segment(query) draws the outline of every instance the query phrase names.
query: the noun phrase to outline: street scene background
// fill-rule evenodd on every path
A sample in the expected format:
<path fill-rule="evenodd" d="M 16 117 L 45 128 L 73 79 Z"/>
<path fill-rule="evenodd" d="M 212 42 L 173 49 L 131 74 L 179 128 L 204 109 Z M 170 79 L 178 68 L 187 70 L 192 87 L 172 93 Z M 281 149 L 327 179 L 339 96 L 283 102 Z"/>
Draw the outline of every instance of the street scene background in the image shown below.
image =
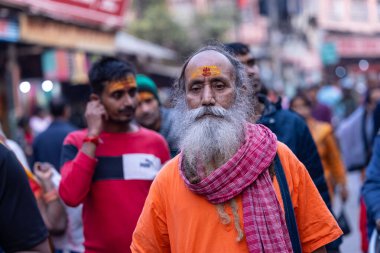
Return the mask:
<path fill-rule="evenodd" d="M 147 75 L 157 84 L 159 95 L 164 106 L 170 107 L 169 98 L 172 84 L 179 73 L 181 65 L 192 51 L 209 42 L 218 41 L 225 43 L 238 41 L 247 44 L 260 70 L 261 81 L 268 90 L 268 99 L 277 103 L 280 96 L 283 108 L 288 108 L 290 99 L 301 90 L 307 90 L 316 87 L 316 99 L 331 110 L 330 122 L 335 130 L 359 108 L 365 106 L 368 91 L 380 89 L 380 1 L 370 0 L 156 0 L 0 0 L 0 123 L 5 136 L 22 144 L 28 158 L 32 157 L 29 143 L 43 129 L 34 128 L 32 119 L 39 118 L 49 123 L 48 104 L 53 97 L 64 96 L 71 109 L 70 122 L 78 128 L 86 127 L 83 115 L 90 92 L 87 73 L 94 62 L 104 56 L 115 56 L 132 62 L 140 73 Z M 338 188 L 334 200 L 333 209 L 337 215 L 344 209 L 352 232 L 343 238 L 341 253 L 363 253 L 363 236 L 360 232 L 360 198 L 365 168 L 351 171 L 346 167 L 348 199 L 342 204 Z M 368 108 L 369 112 L 373 113 L 374 108 Z"/>

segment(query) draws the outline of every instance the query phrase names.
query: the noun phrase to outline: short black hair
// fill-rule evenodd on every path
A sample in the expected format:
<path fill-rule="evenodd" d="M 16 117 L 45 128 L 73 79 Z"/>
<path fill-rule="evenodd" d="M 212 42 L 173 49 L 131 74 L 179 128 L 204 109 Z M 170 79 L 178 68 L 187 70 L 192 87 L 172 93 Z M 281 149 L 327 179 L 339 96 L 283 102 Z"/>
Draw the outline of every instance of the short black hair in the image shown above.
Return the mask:
<path fill-rule="evenodd" d="M 56 97 L 52 99 L 51 99 L 49 103 L 49 110 L 52 116 L 55 117 L 59 117 L 64 116 L 66 105 L 66 101 L 64 98 L 60 97 Z"/>
<path fill-rule="evenodd" d="M 92 89 L 93 93 L 98 94 L 96 95 L 101 95 L 107 82 L 118 81 L 123 79 L 129 74 L 136 75 L 136 71 L 132 64 L 126 61 L 121 60 L 113 57 L 103 57 L 93 65 L 89 72 L 89 79 Z"/>
<path fill-rule="evenodd" d="M 311 108 L 312 106 L 312 104 L 308 97 L 307 97 L 305 93 L 301 92 L 297 93 L 290 101 L 289 106 L 290 108 L 293 107 L 294 104 L 296 99 L 301 99 L 307 107 Z"/>
<path fill-rule="evenodd" d="M 238 42 L 234 42 L 232 43 L 228 43 L 224 44 L 226 48 L 228 51 L 236 56 L 241 55 L 245 55 L 251 52 L 248 45 L 243 43 Z"/>

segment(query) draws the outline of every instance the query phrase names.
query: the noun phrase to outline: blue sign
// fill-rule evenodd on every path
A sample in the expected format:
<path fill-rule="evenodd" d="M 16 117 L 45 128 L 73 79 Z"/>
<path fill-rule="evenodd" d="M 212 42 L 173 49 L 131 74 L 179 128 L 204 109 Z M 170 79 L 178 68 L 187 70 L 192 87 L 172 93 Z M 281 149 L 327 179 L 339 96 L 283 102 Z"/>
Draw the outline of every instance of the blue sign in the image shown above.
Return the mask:
<path fill-rule="evenodd" d="M 15 21 L 10 21 L 2 19 L 0 19 L 0 41 L 4 41 L 15 42 L 19 41 L 19 27 L 18 23 L 14 22 Z"/>
<path fill-rule="evenodd" d="M 339 61 L 339 57 L 335 43 L 327 42 L 322 45 L 321 54 L 321 59 L 323 64 L 326 65 L 333 65 L 338 63 Z"/>

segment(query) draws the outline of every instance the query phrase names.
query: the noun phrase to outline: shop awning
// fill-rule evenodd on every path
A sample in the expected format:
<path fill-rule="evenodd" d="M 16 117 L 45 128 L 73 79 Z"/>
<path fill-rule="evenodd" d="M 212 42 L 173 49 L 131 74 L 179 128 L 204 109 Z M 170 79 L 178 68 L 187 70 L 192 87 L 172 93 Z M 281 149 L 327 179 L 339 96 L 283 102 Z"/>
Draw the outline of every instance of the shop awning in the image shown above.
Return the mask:
<path fill-rule="evenodd" d="M 165 60 L 174 61 L 177 57 L 176 52 L 172 50 L 158 45 L 135 37 L 131 35 L 124 32 L 118 32 L 116 36 L 116 51 L 123 53 L 137 55 L 146 58 L 152 58 L 158 60 Z"/>

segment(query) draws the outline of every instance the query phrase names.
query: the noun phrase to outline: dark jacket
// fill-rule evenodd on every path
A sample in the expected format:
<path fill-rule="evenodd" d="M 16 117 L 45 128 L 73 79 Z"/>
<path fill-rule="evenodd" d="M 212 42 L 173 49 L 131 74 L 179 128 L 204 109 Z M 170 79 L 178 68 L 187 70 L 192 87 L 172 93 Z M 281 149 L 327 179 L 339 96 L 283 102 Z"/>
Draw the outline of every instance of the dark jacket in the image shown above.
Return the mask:
<path fill-rule="evenodd" d="M 324 175 L 323 168 L 316 146 L 309 129 L 306 124 L 306 122 L 297 114 L 288 110 L 283 110 L 281 104 L 281 99 L 277 104 L 270 103 L 265 97 L 260 96 L 259 101 L 265 105 L 265 108 L 262 116 L 257 123 L 263 124 L 272 130 L 276 135 L 278 140 L 286 144 L 296 156 L 305 166 L 324 201 L 331 212 L 331 204 L 328 190 Z M 336 240 L 326 245 L 326 249 L 333 252 L 337 251 L 342 241 L 341 237 Z"/>
<path fill-rule="evenodd" d="M 74 126 L 67 122 L 60 120 L 54 120 L 45 131 L 39 134 L 35 139 L 33 143 L 33 154 L 35 162 L 47 162 L 51 164 L 58 170 L 60 169 L 61 165 L 60 163 L 62 146 L 63 146 L 63 142 L 65 138 L 68 134 L 76 129 Z"/>
<path fill-rule="evenodd" d="M 323 199 L 328 207 L 331 208 L 327 185 L 324 176 L 322 164 L 314 141 L 305 121 L 297 114 L 288 110 L 282 110 L 280 102 L 273 104 L 261 97 L 261 101 L 265 103 L 265 109 L 262 116 L 259 120 L 258 123 L 265 125 L 275 133 L 279 141 L 285 143 L 305 166 Z"/>
<path fill-rule="evenodd" d="M 379 132 L 375 138 L 375 143 L 374 143 L 372 156 L 368 165 L 366 169 L 366 180 L 363 186 L 362 193 L 366 204 L 368 217 L 368 221 L 369 233 L 371 232 L 375 225 L 376 220 L 380 219 L 380 135 Z"/>

